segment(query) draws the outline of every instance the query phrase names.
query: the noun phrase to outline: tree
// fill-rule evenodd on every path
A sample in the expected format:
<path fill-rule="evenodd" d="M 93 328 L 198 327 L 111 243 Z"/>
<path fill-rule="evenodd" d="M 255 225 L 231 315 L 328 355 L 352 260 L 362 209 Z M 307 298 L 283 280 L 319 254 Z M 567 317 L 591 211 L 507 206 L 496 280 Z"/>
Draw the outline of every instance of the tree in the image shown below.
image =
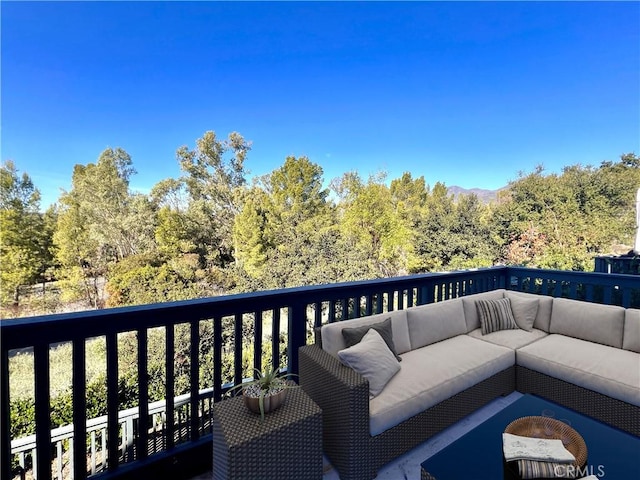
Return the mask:
<path fill-rule="evenodd" d="M 45 269 L 50 260 L 47 235 L 43 218 L 39 211 L 40 203 L 40 194 L 28 174 L 24 173 L 20 176 L 17 169 L 12 161 L 6 161 L 0 168 L 0 287 L 2 304 L 10 303 L 17 308 L 19 304 L 20 286 L 32 284 Z"/>
<path fill-rule="evenodd" d="M 141 253 L 148 244 L 149 222 L 152 207 L 142 198 L 135 199 L 129 192 L 129 180 L 134 171 L 130 156 L 121 148 L 114 149 L 108 148 L 102 152 L 96 164 L 75 165 L 72 177 L 72 189 L 61 196 L 57 230 L 54 236 L 66 297 L 72 300 L 83 296 L 95 308 L 102 307 L 103 301 L 98 280 L 106 275 L 109 266 L 131 255 Z"/>
<path fill-rule="evenodd" d="M 241 135 L 235 132 L 231 133 L 226 140 L 219 140 L 214 131 L 207 131 L 200 139 L 196 140 L 196 149 L 190 150 L 185 146 L 178 149 L 176 155 L 184 174 L 181 180 L 185 186 L 189 197 L 189 202 L 186 214 L 189 220 L 194 226 L 191 231 L 204 267 L 210 269 L 223 269 L 234 262 L 232 232 L 235 215 L 240 211 L 239 201 L 240 189 L 246 184 L 244 162 L 251 144 L 246 142 Z"/>
<path fill-rule="evenodd" d="M 233 236 L 234 240 L 234 254 L 238 268 L 246 273 L 250 278 L 255 280 L 261 278 L 264 273 L 264 267 L 267 261 L 267 253 L 273 246 L 273 235 L 269 232 L 268 213 L 270 200 L 268 194 L 261 188 L 254 186 L 245 193 L 242 209 L 234 220 Z"/>
<path fill-rule="evenodd" d="M 287 157 L 283 165 L 264 177 L 245 194 L 242 211 L 237 215 L 234 227 L 234 240 L 240 274 L 246 276 L 242 283 L 251 288 L 279 288 L 340 280 L 335 259 L 341 257 L 336 250 L 338 234 L 336 227 L 335 209 L 327 201 L 329 190 L 323 187 L 322 168 L 305 157 Z"/>
<path fill-rule="evenodd" d="M 408 272 L 413 262 L 414 249 L 410 230 L 396 210 L 393 203 L 390 189 L 384 183 L 384 175 L 377 177 L 370 177 L 366 185 L 355 173 L 348 173 L 339 181 L 334 183 L 341 198 L 340 208 L 341 212 L 340 228 L 353 248 L 369 261 L 369 271 L 376 277 L 393 276 Z"/>
<path fill-rule="evenodd" d="M 494 211 L 493 224 L 504 246 L 504 259 L 509 263 L 524 263 L 534 267 L 575 270 L 593 270 L 593 256 L 609 252 L 613 244 L 621 242 L 631 242 L 635 224 L 634 206 L 636 190 L 640 184 L 640 171 L 638 159 L 633 153 L 622 156 L 619 162 L 603 162 L 599 168 L 577 165 L 564 167 L 562 174 L 544 175 L 542 166 L 527 175 L 521 174 L 519 179 L 511 183 Z"/>

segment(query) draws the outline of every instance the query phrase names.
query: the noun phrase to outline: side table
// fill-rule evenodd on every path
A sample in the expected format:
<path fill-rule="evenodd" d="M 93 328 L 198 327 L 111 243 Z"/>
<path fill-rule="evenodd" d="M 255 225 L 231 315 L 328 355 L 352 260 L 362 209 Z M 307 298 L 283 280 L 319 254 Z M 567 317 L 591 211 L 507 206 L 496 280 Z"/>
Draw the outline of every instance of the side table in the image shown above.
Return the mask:
<path fill-rule="evenodd" d="M 322 411 L 301 388 L 289 389 L 285 402 L 276 410 L 266 415 L 263 423 L 260 416 L 248 410 L 244 404 L 242 396 L 223 400 L 214 404 L 213 409 L 213 478 L 217 480 L 236 479 L 312 480 L 322 479 L 323 471 L 322 448 Z"/>

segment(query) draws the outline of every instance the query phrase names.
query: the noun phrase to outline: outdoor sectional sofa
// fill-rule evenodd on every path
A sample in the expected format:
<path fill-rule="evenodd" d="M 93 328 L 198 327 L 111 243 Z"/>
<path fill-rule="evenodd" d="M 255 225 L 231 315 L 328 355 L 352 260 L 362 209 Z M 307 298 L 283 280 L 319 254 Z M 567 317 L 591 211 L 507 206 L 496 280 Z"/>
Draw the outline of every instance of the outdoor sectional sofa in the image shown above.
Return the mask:
<path fill-rule="evenodd" d="M 514 392 L 533 393 L 640 436 L 640 310 L 503 290 L 494 291 L 326 325 L 321 328 L 317 344 L 300 348 L 300 385 L 323 410 L 323 449 L 343 480 L 375 478 L 379 468 L 497 397 Z M 398 363 L 384 338 L 389 336 L 389 330 Z M 370 382 L 355 368 L 371 379 L 371 386 L 381 393 L 370 397 Z M 371 333 L 371 325 L 376 325 L 376 334 Z"/>

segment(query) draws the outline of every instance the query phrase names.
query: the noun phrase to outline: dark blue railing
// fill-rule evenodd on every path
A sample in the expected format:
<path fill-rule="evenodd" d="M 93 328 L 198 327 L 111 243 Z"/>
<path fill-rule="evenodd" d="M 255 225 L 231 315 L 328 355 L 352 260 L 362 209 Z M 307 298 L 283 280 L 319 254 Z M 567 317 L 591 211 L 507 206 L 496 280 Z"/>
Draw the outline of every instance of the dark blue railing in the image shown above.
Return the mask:
<path fill-rule="evenodd" d="M 501 288 L 621 305 L 640 307 L 640 277 L 505 267 L 494 267 L 470 271 L 418 275 L 394 278 L 295 288 L 141 306 L 7 320 L 0 322 L 1 346 L 0 370 L 2 375 L 1 396 L 2 433 L 0 451 L 2 464 L 0 478 L 11 478 L 9 359 L 11 350 L 32 348 L 34 357 L 36 458 L 33 467 L 39 479 L 51 479 L 51 455 L 49 349 L 52 344 L 71 342 L 73 346 L 73 423 L 75 432 L 86 432 L 86 362 L 85 341 L 94 337 L 104 337 L 106 341 L 107 387 L 107 471 L 94 478 L 115 478 L 134 470 L 141 479 L 152 464 L 168 460 L 174 465 L 191 451 L 210 445 L 211 436 L 202 417 L 209 413 L 191 414 L 187 426 L 177 422 L 173 402 L 167 402 L 163 452 L 149 455 L 149 429 L 147 356 L 148 352 L 147 333 L 151 328 L 165 327 L 165 398 L 174 399 L 175 349 L 175 325 L 188 324 L 190 333 L 190 392 L 197 392 L 203 387 L 214 387 L 205 394 L 218 401 L 229 387 L 243 382 L 243 330 L 248 319 L 253 322 L 253 367 L 261 370 L 263 353 L 263 315 L 271 319 L 272 365 L 280 365 L 281 356 L 286 355 L 286 369 L 293 374 L 298 372 L 297 350 L 312 337 L 314 328 L 326 323 L 419 305 Z M 137 332 L 139 407 L 135 453 L 132 460 L 119 458 L 118 385 L 118 333 Z M 200 385 L 200 326 L 203 321 L 212 325 L 213 363 L 212 385 Z M 72 468 L 75 480 L 87 478 L 86 457 L 82 454 L 74 454 Z M 232 380 L 223 377 L 222 350 L 233 350 Z M 73 435 L 72 452 L 86 452 L 86 435 Z M 191 395 L 189 402 L 190 412 L 198 412 L 203 396 Z M 177 446 L 175 440 L 176 429 L 186 429 L 188 440 Z M 286 339 L 285 347 L 280 346 L 283 334 Z"/>

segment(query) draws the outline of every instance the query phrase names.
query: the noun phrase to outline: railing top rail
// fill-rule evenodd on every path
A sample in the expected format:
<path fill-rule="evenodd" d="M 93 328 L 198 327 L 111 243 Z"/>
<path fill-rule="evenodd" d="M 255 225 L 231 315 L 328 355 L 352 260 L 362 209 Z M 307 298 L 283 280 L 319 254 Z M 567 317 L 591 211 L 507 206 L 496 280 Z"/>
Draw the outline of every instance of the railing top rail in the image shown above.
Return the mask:
<path fill-rule="evenodd" d="M 69 332 L 73 332 L 73 338 L 85 338 L 146 328 L 160 327 L 190 321 L 224 317 L 291 306 L 295 304 L 335 300 L 378 292 L 395 291 L 437 282 L 441 279 L 445 282 L 459 279 L 469 280 L 493 275 L 498 276 L 514 275 L 588 283 L 614 284 L 626 287 L 640 286 L 640 277 L 632 275 L 537 269 L 500 266 L 471 270 L 431 273 L 398 277 L 319 285 L 227 295 L 190 300 L 41 316 L 0 320 L 0 331 L 3 351 L 33 346 L 43 343 L 54 343 L 70 340 Z"/>
<path fill-rule="evenodd" d="M 448 281 L 456 277 L 469 279 L 490 274 L 503 275 L 506 267 L 490 267 L 490 268 L 450 272 L 430 273 L 406 276 L 300 287 L 228 295 L 181 301 L 39 316 L 1 320 L 2 350 L 22 348 L 35 345 L 41 342 L 52 343 L 69 340 L 69 332 L 73 332 L 74 338 L 82 337 L 89 338 L 107 333 L 115 333 L 134 330 L 138 328 L 151 328 L 200 319 L 207 319 L 289 306 L 301 302 L 310 302 L 330 300 L 366 294 L 375 291 L 395 290 L 412 287 L 441 278 Z M 37 338 L 32 334 L 38 332 Z"/>
<path fill-rule="evenodd" d="M 636 286 L 640 288 L 640 276 L 635 275 L 611 273 L 574 271 L 543 269 L 537 269 L 522 267 L 506 267 L 506 275 L 515 275 L 528 276 L 543 279 L 560 279 L 564 281 L 577 281 L 588 284 L 604 284 L 626 286 Z"/>

